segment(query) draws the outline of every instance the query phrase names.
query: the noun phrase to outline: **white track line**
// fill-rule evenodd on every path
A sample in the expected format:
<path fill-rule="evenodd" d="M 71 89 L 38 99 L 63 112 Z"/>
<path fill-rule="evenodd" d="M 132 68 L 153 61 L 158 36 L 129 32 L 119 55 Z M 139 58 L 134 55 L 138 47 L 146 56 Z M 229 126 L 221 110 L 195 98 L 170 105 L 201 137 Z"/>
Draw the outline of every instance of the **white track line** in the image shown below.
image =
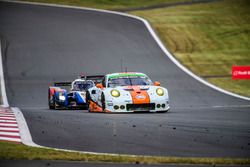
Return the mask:
<path fill-rule="evenodd" d="M 20 132 L 19 132 L 21 137 L 22 143 L 29 146 L 39 147 L 43 147 L 42 146 L 35 144 L 32 140 L 32 139 L 28 126 L 24 117 L 22 113 L 19 108 L 11 108 L 14 113 L 16 117 L 16 119 L 18 123 L 18 125 Z"/>
<path fill-rule="evenodd" d="M 230 105 L 228 106 L 211 106 L 214 108 L 250 108 L 250 105 Z"/>
<path fill-rule="evenodd" d="M 0 137 L 0 140 L 9 141 L 17 142 L 21 142 L 21 139 L 15 138 L 4 137 Z"/>
<path fill-rule="evenodd" d="M 9 114 L 5 114 L 3 113 L 7 113 L 11 110 L 8 108 L 4 108 L 1 106 L 0 105 L 0 110 L 3 110 L 0 119 L 0 140 L 11 141 L 17 142 L 21 142 L 21 139 L 16 119 L 15 120 L 15 116 L 11 115 L 10 117 Z M 14 114 L 13 111 L 12 113 Z"/>
<path fill-rule="evenodd" d="M 1 132 L 0 130 L 0 135 L 4 135 L 15 136 L 20 137 L 20 136 L 18 132 Z"/>
<path fill-rule="evenodd" d="M 15 117 L 0 117 L 0 120 L 14 120 L 12 121 L 16 120 Z"/>
<path fill-rule="evenodd" d="M 2 97 L 1 95 L 2 101 L 2 107 L 9 107 L 9 104 L 7 98 L 5 86 L 4 77 L 3 68 L 2 55 L 1 40 L 0 41 L 0 82 Z"/>
<path fill-rule="evenodd" d="M 19 129 L 17 128 L 4 127 L 0 127 L 0 131 L 19 131 Z"/>
<path fill-rule="evenodd" d="M 1 136 L 0 141 L 9 141 L 14 142 L 21 143 L 21 139 L 14 138 L 2 137 Z"/>
<path fill-rule="evenodd" d="M 34 143 L 31 136 L 28 126 L 22 113 L 19 108 L 15 108 L 17 107 L 11 109 L 15 113 L 18 124 L 18 126 L 20 129 L 20 134 L 22 143 L 26 145 L 31 146 L 43 148 L 52 149 L 62 151 L 72 152 L 85 153 L 99 155 L 108 155 L 121 156 L 118 154 L 113 154 L 101 153 L 93 152 L 77 151 L 64 149 L 60 149 L 48 147 L 42 146 Z M 132 154 L 131 156 L 133 156 Z"/>
<path fill-rule="evenodd" d="M 226 94 L 231 96 L 250 101 L 250 98 L 235 94 L 228 91 L 222 89 L 216 86 L 211 84 L 199 77 L 194 74 L 176 60 L 171 54 L 165 47 L 150 25 L 146 20 L 137 16 L 134 16 L 129 14 L 112 11 L 97 9 L 87 8 L 83 7 L 79 7 L 64 5 L 51 4 L 32 2 L 15 1 L 5 0 L 0 0 L 0 1 L 12 3 L 26 4 L 33 5 L 45 6 L 56 7 L 74 9 L 102 12 L 106 13 L 119 15 L 136 19 L 142 21 L 152 36 L 164 53 L 168 56 L 170 60 L 186 73 L 195 79 L 209 87 L 210 87 L 218 91 Z M 22 141 L 26 145 L 38 147 L 48 148 L 50 147 L 46 147 L 35 144 L 32 140 L 29 129 L 21 111 L 17 108 L 11 108 L 14 112 L 20 129 L 20 133 Z M 62 149 L 50 148 L 50 149 L 67 151 L 72 152 L 88 153 L 92 154 L 103 155 L 108 155 L 121 156 L 118 154 L 111 154 L 101 153 L 91 152 L 87 152 L 68 150 Z M 4 104 L 8 106 L 8 103 L 6 95 L 5 86 L 3 87 L 1 83 L 1 89 L 3 89 L 4 94 L 1 96 L 5 96 L 4 99 L 5 103 Z M 0 65 L 2 70 L 2 60 L 0 60 Z M 1 74 L 1 78 L 5 79 L 4 78 Z M 4 80 L 0 81 L 4 83 Z M 129 155 L 132 157 L 135 155 Z"/>
<path fill-rule="evenodd" d="M 186 73 L 195 79 L 209 87 L 214 89 L 225 94 L 242 99 L 250 101 L 250 97 L 247 97 L 236 94 L 223 89 L 216 86 L 206 81 L 193 73 L 180 63 L 165 47 L 148 22 L 148 21 L 143 18 L 125 13 L 118 12 L 105 10 L 82 7 L 71 6 L 65 5 L 52 4 L 33 2 L 14 1 L 6 0 L 2 0 L 0 1 L 6 2 L 24 4 L 35 5 L 42 6 L 46 6 L 63 8 L 76 9 L 92 11 L 102 12 L 106 13 L 119 15 L 136 19 L 142 21 L 147 28 L 150 33 L 159 46 L 165 54 L 165 55 L 169 57 L 170 60 Z"/>
<path fill-rule="evenodd" d="M 0 112 L 0 116 L 14 116 L 14 113 L 12 111 L 11 113 L 5 112 Z"/>
<path fill-rule="evenodd" d="M 0 120 L 1 119 L 7 118 L 5 119 L 11 118 L 15 118 L 15 116 L 13 115 L 1 115 L 0 118 L 1 116 Z"/>
<path fill-rule="evenodd" d="M 17 127 L 17 124 L 8 124 L 1 122 L 0 121 L 0 126 L 7 127 Z"/>
<path fill-rule="evenodd" d="M 0 107 L 3 107 L 3 111 L 0 111 L 0 140 L 16 142 L 21 142 L 21 137 L 19 133 L 19 129 L 17 128 L 17 122 L 15 118 L 15 116 L 13 112 L 8 109 L 9 105 L 6 92 L 4 77 L 3 68 L 2 55 L 1 40 L 0 43 L 0 82 L 1 90 L 2 96 L 1 94 L 2 102 L 3 103 Z M 11 127 L 15 127 L 16 128 L 9 128 Z M 12 132 L 15 131 L 17 132 Z"/>
<path fill-rule="evenodd" d="M 7 120 L 0 120 L 1 123 L 17 123 L 17 121 Z"/>

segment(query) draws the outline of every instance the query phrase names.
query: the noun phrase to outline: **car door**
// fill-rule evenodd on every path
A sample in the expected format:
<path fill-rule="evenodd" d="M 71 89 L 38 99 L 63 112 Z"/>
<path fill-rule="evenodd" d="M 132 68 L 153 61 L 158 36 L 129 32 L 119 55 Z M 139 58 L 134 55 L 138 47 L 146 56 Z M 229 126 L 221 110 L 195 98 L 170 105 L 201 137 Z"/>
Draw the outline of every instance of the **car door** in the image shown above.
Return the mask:
<path fill-rule="evenodd" d="M 100 107 L 102 105 L 101 100 L 103 91 L 105 90 L 106 84 L 106 76 L 105 76 L 100 84 L 101 84 L 97 90 L 96 92 L 97 98 L 97 102 Z"/>
<path fill-rule="evenodd" d="M 91 100 L 92 100 L 97 103 L 98 99 L 97 101 L 98 97 L 97 92 L 98 92 L 98 88 L 96 86 L 92 88 L 91 88 L 88 90 L 90 94 L 91 98 Z"/>

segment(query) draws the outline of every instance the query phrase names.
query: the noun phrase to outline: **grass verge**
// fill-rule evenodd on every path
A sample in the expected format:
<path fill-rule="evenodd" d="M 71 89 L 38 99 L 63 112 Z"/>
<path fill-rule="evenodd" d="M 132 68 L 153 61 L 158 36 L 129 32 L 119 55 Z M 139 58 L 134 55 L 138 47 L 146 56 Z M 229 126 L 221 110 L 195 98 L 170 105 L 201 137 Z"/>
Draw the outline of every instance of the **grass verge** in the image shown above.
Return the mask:
<path fill-rule="evenodd" d="M 62 151 L 59 151 L 51 149 L 31 147 L 26 146 L 21 144 L 17 144 L 6 142 L 0 142 L 0 159 L 9 160 L 57 160 L 80 161 L 90 162 L 88 161 L 96 162 L 102 162 L 125 163 L 148 164 L 169 164 L 167 163 L 176 164 L 211 164 L 216 165 L 214 164 L 239 165 L 243 165 L 250 164 L 250 159 L 243 159 L 221 158 L 186 158 L 176 157 L 144 156 L 140 156 L 118 155 L 117 156 L 111 155 L 98 155 L 82 153 Z"/>
<path fill-rule="evenodd" d="M 117 10 L 131 8 L 136 8 L 152 6 L 162 4 L 164 5 L 165 4 L 176 2 L 183 2 L 192 1 L 190 0 L 146 0 L 22 0 L 25 1 L 33 2 L 50 3 L 56 4 L 69 5 L 78 6 L 95 8 L 102 9 Z"/>
<path fill-rule="evenodd" d="M 155 29 L 167 48 L 173 53 L 180 62 L 198 76 L 200 76 L 209 82 L 222 88 L 234 93 L 250 97 L 250 80 L 231 80 L 231 71 L 232 65 L 250 65 L 250 15 L 249 11 L 250 7 L 250 2 L 247 0 L 221 0 L 215 2 L 190 5 L 186 5 L 167 8 L 129 12 L 131 14 L 143 17 L 148 20 Z M 28 1 L 69 5 L 80 6 L 104 9 L 114 10 L 153 6 L 179 2 L 189 2 L 192 0 L 156 0 L 152 1 L 144 0 L 125 0 L 70 0 L 24 0 Z"/>
<path fill-rule="evenodd" d="M 250 15 L 249 11 L 250 3 L 246 0 L 232 1 L 234 0 L 226 0 L 207 4 L 200 4 L 144 11 L 131 12 L 131 13 L 148 19 L 156 30 L 167 47 L 179 60 L 182 63 L 198 75 L 203 76 L 215 76 L 217 77 L 208 77 L 208 81 L 220 87 L 239 94 L 250 96 L 250 81 L 233 81 L 231 78 L 219 77 L 218 76 L 231 76 L 231 65 L 250 65 Z M 213 158 L 192 158 L 170 157 L 148 156 L 138 156 L 120 155 L 116 156 L 108 155 L 99 155 L 60 151 L 42 148 L 28 147 L 20 144 L 16 144 L 5 142 L 0 142 L 0 159 L 15 160 L 19 159 L 34 160 L 58 160 L 108 162 L 133 163 L 150 164 L 178 163 L 187 164 L 226 164 L 228 165 L 239 164 L 243 165 L 250 164 L 250 159 Z M 122 9 L 138 7 L 145 7 L 159 4 L 163 4 L 175 2 L 183 2 L 189 0 L 156 0 L 152 1 L 144 0 L 129 0 L 125 1 L 117 0 L 74 0 L 70 1 L 66 0 L 30 0 L 28 1 L 79 6 L 107 9 Z"/>
<path fill-rule="evenodd" d="M 178 60 L 194 73 L 200 76 L 204 76 L 204 79 L 222 88 L 241 95 L 250 96 L 250 80 L 231 80 L 231 71 L 232 65 L 250 65 L 250 11 L 250 1 L 246 0 L 240 0 L 236 1 L 232 0 L 223 0 L 210 3 L 181 6 L 170 8 L 164 8 L 152 10 L 131 12 L 131 14 L 137 15 L 147 19 L 153 26 L 168 49 L 175 55 Z"/>

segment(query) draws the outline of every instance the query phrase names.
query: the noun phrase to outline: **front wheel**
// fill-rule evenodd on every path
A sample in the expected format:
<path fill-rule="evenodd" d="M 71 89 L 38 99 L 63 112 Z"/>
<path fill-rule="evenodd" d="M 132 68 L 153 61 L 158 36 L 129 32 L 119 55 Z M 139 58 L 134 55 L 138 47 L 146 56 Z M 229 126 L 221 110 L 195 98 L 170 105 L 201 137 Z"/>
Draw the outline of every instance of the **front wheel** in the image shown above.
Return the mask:
<path fill-rule="evenodd" d="M 87 90 L 86 95 L 86 105 L 88 112 L 91 112 L 90 108 L 90 104 L 91 98 L 89 92 Z"/>
<path fill-rule="evenodd" d="M 101 96 L 101 98 L 102 110 L 104 113 L 106 108 L 105 101 L 105 97 L 103 93 Z"/>
<path fill-rule="evenodd" d="M 50 88 L 48 91 L 48 101 L 49 109 L 55 109 L 55 101 L 54 96 L 51 95 Z"/>

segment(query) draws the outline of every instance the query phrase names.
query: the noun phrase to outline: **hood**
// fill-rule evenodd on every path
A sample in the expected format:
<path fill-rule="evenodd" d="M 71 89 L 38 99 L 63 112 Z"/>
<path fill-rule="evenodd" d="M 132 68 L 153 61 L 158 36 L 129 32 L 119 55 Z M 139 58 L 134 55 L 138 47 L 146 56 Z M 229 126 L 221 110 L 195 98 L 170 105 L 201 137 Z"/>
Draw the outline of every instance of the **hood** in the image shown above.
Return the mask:
<path fill-rule="evenodd" d="M 150 103 L 150 98 L 147 92 L 147 91 L 149 88 L 149 86 L 123 86 L 122 89 L 126 91 L 130 91 L 129 92 L 132 98 L 133 103 L 136 104 Z"/>
<path fill-rule="evenodd" d="M 122 86 L 122 89 L 126 91 L 136 91 L 137 92 L 142 91 L 149 90 L 150 86 L 146 85 L 148 86 L 139 86 L 135 85 L 137 86 Z"/>

